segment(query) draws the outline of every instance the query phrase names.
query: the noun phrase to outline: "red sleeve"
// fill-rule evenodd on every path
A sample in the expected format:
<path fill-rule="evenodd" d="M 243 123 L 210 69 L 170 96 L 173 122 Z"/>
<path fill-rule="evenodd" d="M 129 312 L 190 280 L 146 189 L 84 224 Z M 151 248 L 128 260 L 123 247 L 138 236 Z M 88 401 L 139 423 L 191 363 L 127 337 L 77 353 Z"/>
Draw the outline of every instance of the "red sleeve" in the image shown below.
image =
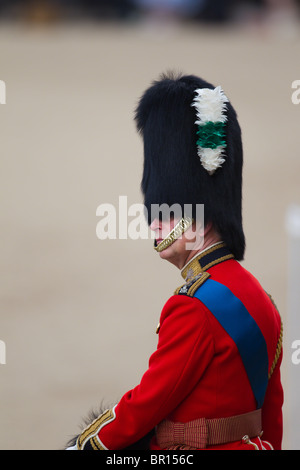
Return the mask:
<path fill-rule="evenodd" d="M 115 409 L 115 417 L 99 431 L 98 436 L 102 444 L 108 449 L 114 450 L 121 449 L 131 444 L 144 436 L 177 407 L 180 402 L 189 394 L 201 377 L 214 354 L 213 340 L 207 324 L 205 315 L 199 307 L 198 299 L 178 295 L 170 298 L 163 310 L 161 316 L 158 346 L 156 351 L 150 357 L 148 370 L 144 374 L 139 385 L 124 395 Z"/>

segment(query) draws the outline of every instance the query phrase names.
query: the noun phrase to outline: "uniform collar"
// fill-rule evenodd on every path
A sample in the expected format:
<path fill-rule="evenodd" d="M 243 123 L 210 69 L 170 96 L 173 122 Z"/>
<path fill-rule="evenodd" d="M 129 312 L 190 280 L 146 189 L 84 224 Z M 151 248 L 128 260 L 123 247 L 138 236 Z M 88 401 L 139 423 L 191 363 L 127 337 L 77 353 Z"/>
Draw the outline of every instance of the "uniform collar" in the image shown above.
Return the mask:
<path fill-rule="evenodd" d="M 191 279 L 215 265 L 226 260 L 234 258 L 234 256 L 226 246 L 225 242 L 219 242 L 213 245 L 212 245 L 196 255 L 187 263 L 181 271 L 182 277 L 187 281 L 191 280 Z"/>

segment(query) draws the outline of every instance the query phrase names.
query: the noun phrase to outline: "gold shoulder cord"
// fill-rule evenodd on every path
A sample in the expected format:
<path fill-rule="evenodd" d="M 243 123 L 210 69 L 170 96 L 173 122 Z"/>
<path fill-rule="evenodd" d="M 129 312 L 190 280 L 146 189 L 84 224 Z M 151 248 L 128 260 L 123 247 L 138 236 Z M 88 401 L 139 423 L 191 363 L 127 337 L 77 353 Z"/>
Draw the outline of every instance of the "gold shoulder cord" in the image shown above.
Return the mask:
<path fill-rule="evenodd" d="M 281 326 L 280 333 L 278 341 L 276 350 L 275 357 L 270 370 L 268 377 L 270 379 L 273 373 L 279 358 L 281 353 L 282 348 L 283 334 L 283 324 L 281 320 Z"/>
<path fill-rule="evenodd" d="M 282 348 L 283 336 L 283 323 L 281 319 L 281 325 L 279 337 L 278 339 L 276 351 L 273 363 L 272 364 L 268 377 L 270 379 L 273 373 L 281 353 Z M 279 313 L 278 309 L 272 297 L 269 293 L 266 292 L 271 301 L 278 313 Z"/>

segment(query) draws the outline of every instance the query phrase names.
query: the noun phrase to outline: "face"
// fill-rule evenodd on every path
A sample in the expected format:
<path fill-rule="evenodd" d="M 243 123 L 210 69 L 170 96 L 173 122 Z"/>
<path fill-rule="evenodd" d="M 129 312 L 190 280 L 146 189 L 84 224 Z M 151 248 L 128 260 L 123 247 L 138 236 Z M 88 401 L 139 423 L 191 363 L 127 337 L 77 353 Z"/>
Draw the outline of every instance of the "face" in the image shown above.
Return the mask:
<path fill-rule="evenodd" d="M 197 230 L 195 224 L 191 224 L 193 225 L 184 233 L 170 246 L 161 252 L 159 252 L 159 256 L 175 265 L 180 269 L 186 264 L 191 257 L 201 249 L 203 242 L 203 235 L 201 234 L 201 230 Z M 155 234 L 155 239 L 157 244 L 158 244 L 169 235 L 179 220 L 172 218 L 173 219 L 162 221 L 156 219 L 151 223 L 150 228 Z"/>

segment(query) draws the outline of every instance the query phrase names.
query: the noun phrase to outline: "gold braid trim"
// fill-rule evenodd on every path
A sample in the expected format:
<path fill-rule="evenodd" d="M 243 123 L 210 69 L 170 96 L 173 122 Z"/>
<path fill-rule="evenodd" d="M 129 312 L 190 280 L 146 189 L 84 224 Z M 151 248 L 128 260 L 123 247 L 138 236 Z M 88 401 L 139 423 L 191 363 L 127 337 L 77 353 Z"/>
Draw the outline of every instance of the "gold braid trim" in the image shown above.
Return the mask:
<path fill-rule="evenodd" d="M 275 357 L 270 370 L 268 377 L 270 379 L 273 373 L 279 358 L 281 353 L 282 348 L 283 336 L 283 324 L 281 320 L 281 325 L 279 338 L 278 341 L 276 350 Z"/>
<path fill-rule="evenodd" d="M 211 267 L 221 262 L 234 258 L 234 254 L 230 253 L 221 257 L 214 258 L 210 263 L 204 264 L 206 256 L 214 252 L 217 252 L 217 250 L 226 247 L 226 244 L 223 242 L 219 242 L 211 247 L 206 249 L 200 253 L 195 257 L 182 269 L 181 274 L 183 278 L 187 281 L 193 277 L 207 270 Z"/>
<path fill-rule="evenodd" d="M 175 226 L 165 239 L 160 242 L 154 249 L 158 252 L 164 251 L 164 250 L 170 246 L 192 225 L 193 220 L 189 217 L 185 217 L 180 220 Z"/>
<path fill-rule="evenodd" d="M 205 271 L 211 267 L 219 263 L 227 260 L 235 258 L 233 254 L 228 254 L 215 260 L 208 264 L 203 267 L 202 268 L 203 271 Z"/>
<path fill-rule="evenodd" d="M 89 425 L 81 434 L 78 438 L 77 443 L 77 449 L 82 450 L 87 442 L 88 440 L 94 450 L 106 450 L 97 436 L 100 430 L 104 426 L 115 419 L 115 414 L 114 409 L 109 409 L 104 412 Z"/>
<path fill-rule="evenodd" d="M 94 437 L 90 439 L 90 443 L 94 451 L 95 450 L 105 450 L 104 448 L 97 439 L 97 438 L 95 435 Z"/>
<path fill-rule="evenodd" d="M 268 377 L 268 379 L 270 379 L 273 373 L 279 358 L 282 350 L 283 336 L 283 323 L 281 318 L 281 325 L 280 332 L 277 344 L 275 355 L 270 371 Z M 278 309 L 271 295 L 267 292 L 266 292 L 271 301 L 278 313 L 279 313 Z"/>
<path fill-rule="evenodd" d="M 183 294 L 188 296 L 193 297 L 196 291 L 210 276 L 211 275 L 207 272 L 203 272 L 203 273 L 197 276 L 196 276 L 190 281 L 177 288 L 174 293 L 174 295 Z"/>

